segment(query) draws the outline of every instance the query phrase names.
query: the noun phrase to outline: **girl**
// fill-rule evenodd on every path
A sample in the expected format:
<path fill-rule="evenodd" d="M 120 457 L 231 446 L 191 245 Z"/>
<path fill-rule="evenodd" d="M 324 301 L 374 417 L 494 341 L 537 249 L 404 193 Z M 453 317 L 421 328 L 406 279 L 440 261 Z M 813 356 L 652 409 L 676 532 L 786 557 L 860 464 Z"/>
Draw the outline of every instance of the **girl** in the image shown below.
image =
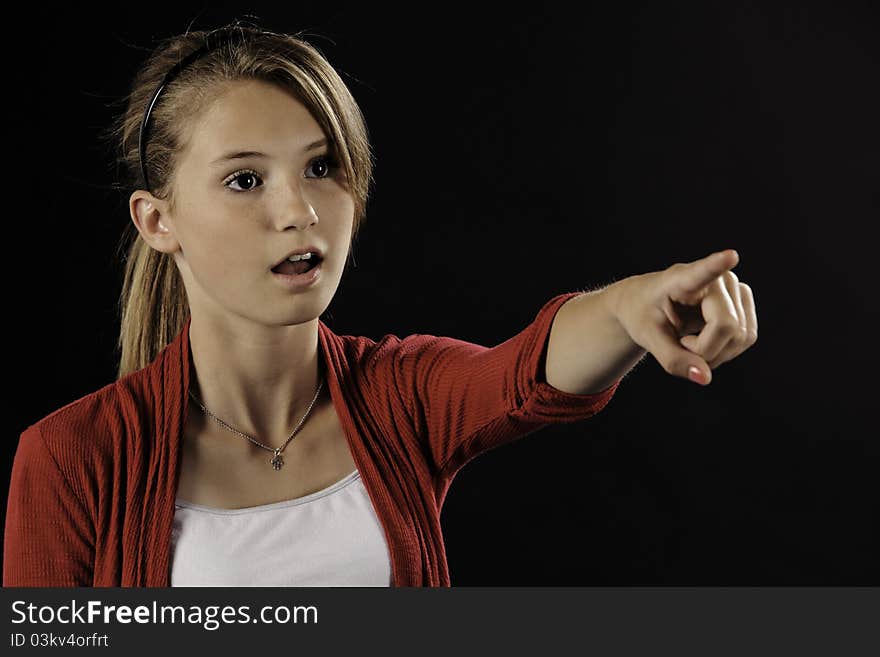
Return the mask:
<path fill-rule="evenodd" d="M 588 419 L 607 405 L 625 374 L 650 351 L 670 374 L 709 384 L 712 370 L 752 346 L 758 334 L 752 291 L 730 271 L 739 261 L 735 251 L 722 251 L 696 261 L 622 280 L 596 292 L 566 292 L 549 300 L 525 329 L 493 348 L 435 335 L 386 336 L 379 340 L 336 334 L 319 319 L 333 298 L 364 217 L 372 174 L 372 155 L 362 114 L 343 81 L 317 50 L 299 37 L 236 24 L 208 32 L 189 32 L 163 42 L 137 74 L 123 114 L 108 134 L 118 140 L 132 218 L 122 294 L 119 379 L 41 419 L 22 432 L 14 460 L 5 529 L 3 586 L 290 586 L 450 586 L 439 515 L 449 486 L 460 467 L 476 456 L 550 424 Z"/>

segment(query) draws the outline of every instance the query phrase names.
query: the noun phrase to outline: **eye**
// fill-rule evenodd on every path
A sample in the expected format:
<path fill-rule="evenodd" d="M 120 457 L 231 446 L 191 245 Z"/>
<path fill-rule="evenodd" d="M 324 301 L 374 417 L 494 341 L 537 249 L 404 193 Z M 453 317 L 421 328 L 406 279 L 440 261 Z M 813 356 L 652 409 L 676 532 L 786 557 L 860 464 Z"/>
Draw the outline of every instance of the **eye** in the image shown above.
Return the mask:
<path fill-rule="evenodd" d="M 324 154 L 312 160 L 307 169 L 312 169 L 320 162 L 322 171 L 325 171 L 325 175 L 319 175 L 318 178 L 328 178 L 339 169 L 339 162 L 329 154 Z"/>
<path fill-rule="evenodd" d="M 251 170 L 243 170 L 234 173 L 223 182 L 226 187 L 235 191 L 249 191 L 254 188 L 250 186 L 246 189 L 235 189 L 229 185 L 239 179 L 252 181 L 260 179 L 259 175 L 255 172 Z"/>
<path fill-rule="evenodd" d="M 238 193 L 243 192 L 252 191 L 257 186 L 255 180 L 262 180 L 259 174 L 250 169 L 243 169 L 236 172 L 227 177 L 223 184 L 228 188 Z M 322 179 L 329 178 L 339 170 L 339 163 L 335 158 L 328 154 L 324 154 L 313 159 L 307 167 L 307 170 L 313 170 L 317 167 L 319 171 L 323 172 L 316 176 L 305 176 L 309 178 Z M 230 186 L 237 180 L 248 181 L 243 189 L 240 185 L 238 188 Z"/>

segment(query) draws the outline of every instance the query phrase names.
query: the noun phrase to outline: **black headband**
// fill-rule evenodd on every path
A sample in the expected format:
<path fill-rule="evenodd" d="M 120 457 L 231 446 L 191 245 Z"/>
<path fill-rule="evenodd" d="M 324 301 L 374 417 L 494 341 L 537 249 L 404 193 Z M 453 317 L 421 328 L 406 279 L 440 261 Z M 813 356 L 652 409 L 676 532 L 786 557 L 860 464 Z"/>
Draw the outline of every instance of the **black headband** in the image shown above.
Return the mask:
<path fill-rule="evenodd" d="M 200 47 L 173 66 L 165 75 L 162 82 L 154 92 L 145 112 L 142 122 L 139 135 L 139 153 L 141 169 L 145 189 L 150 192 L 149 180 L 147 174 L 146 163 L 147 127 L 152 110 L 159 96 L 166 86 L 187 66 L 208 52 L 229 41 L 234 37 L 243 37 L 243 31 L 241 25 L 233 28 L 221 28 L 209 33 L 206 37 L 205 44 Z"/>

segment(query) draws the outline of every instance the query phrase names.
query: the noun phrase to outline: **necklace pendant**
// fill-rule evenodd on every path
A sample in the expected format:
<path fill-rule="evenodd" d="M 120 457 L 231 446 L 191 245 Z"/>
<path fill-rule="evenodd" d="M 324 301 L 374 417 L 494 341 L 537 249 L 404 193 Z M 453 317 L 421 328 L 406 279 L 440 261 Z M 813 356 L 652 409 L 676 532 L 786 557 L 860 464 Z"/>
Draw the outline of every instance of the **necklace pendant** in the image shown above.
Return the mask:
<path fill-rule="evenodd" d="M 274 457 L 270 460 L 273 467 L 273 469 L 277 471 L 280 470 L 284 463 L 283 458 L 280 453 L 280 449 L 276 449 Z"/>

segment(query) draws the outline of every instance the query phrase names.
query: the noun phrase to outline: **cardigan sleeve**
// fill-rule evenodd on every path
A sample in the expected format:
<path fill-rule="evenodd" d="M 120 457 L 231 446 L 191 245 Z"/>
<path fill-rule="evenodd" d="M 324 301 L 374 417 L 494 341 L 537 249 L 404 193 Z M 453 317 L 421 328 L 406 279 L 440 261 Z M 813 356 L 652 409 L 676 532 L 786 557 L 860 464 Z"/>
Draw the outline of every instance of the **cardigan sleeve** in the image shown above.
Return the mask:
<path fill-rule="evenodd" d="M 92 520 L 48 448 L 38 425 L 32 425 L 21 434 L 12 467 L 5 525 L 3 571 L 3 587 L 59 587 L 92 586 L 95 536 Z"/>
<path fill-rule="evenodd" d="M 550 331 L 557 311 L 568 300 L 581 292 L 568 292 L 552 298 L 541 308 L 532 322 L 513 337 L 491 348 L 453 338 L 419 334 L 409 336 L 400 341 L 394 361 L 396 370 L 392 375 L 415 432 L 435 471 L 448 478 L 475 456 L 553 423 L 569 423 L 589 418 L 600 411 L 610 400 L 620 383 L 620 378 L 603 391 L 585 395 L 568 393 L 555 388 L 546 382 L 545 363 Z"/>

